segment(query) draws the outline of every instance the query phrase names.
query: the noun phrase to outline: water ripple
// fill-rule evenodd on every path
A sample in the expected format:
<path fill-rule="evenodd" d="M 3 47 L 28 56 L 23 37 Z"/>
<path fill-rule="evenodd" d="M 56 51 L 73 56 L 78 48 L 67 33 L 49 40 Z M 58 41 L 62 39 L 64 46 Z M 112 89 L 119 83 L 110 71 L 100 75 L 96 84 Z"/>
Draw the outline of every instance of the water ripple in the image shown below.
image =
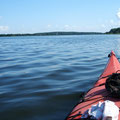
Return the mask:
<path fill-rule="evenodd" d="M 85 92 L 91 88 L 102 72 L 105 66 L 108 59 L 107 56 L 110 51 L 114 50 L 119 58 L 119 51 L 120 35 L 86 35 L 79 36 L 75 36 L 42 36 L 20 37 L 1 37 L 0 40 L 0 102 L 0 107 L 1 105 L 0 114 L 0 120 L 7 120 L 9 119 L 14 120 L 51 120 L 63 120 L 79 100 L 82 93 Z"/>

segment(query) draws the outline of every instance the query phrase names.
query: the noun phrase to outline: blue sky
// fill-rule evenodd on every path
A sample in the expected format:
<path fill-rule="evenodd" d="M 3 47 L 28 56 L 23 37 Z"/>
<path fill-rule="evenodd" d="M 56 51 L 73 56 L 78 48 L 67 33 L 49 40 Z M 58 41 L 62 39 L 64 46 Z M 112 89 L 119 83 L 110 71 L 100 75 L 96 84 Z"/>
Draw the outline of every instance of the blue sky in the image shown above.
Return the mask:
<path fill-rule="evenodd" d="M 70 31 L 89 32 L 105 32 L 110 30 L 111 28 L 120 26 L 120 0 L 0 0 L 0 33 L 32 33 L 41 32 L 62 31 Z"/>

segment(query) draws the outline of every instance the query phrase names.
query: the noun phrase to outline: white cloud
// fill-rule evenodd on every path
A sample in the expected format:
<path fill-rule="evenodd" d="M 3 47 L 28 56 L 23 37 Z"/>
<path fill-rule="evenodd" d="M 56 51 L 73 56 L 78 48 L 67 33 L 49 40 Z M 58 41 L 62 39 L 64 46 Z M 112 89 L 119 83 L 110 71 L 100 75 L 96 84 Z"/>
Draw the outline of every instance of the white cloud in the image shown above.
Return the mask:
<path fill-rule="evenodd" d="M 67 28 L 70 26 L 68 25 L 63 26 Z"/>
<path fill-rule="evenodd" d="M 48 23 L 47 28 L 51 28 L 52 26 L 53 25 L 49 24 Z"/>
<path fill-rule="evenodd" d="M 120 7 L 117 13 L 117 16 L 120 20 Z"/>
<path fill-rule="evenodd" d="M 66 25 L 68 24 L 64 25 L 63 29 L 65 30 L 72 31 L 80 31 L 81 30 L 80 26 L 72 25 Z"/>
<path fill-rule="evenodd" d="M 72 28 L 72 26 L 68 25 L 64 25 L 64 28 L 63 29 L 67 30 L 71 30 Z"/>
<path fill-rule="evenodd" d="M 8 26 L 0 26 L 0 31 L 6 31 L 10 28 Z"/>

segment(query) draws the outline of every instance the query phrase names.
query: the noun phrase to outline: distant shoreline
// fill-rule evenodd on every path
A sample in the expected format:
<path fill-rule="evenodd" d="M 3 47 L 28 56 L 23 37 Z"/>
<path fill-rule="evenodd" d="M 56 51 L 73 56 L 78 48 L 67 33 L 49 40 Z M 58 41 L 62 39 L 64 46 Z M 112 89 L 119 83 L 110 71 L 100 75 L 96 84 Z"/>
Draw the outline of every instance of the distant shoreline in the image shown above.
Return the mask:
<path fill-rule="evenodd" d="M 120 28 L 113 28 L 108 32 L 103 33 L 101 32 L 66 32 L 60 31 L 50 32 L 36 33 L 29 33 L 19 34 L 21 33 L 15 34 L 0 34 L 0 37 L 6 37 L 21 36 L 51 36 L 66 35 L 95 35 L 104 34 L 102 35 L 107 34 L 111 35 L 110 34 L 112 35 L 113 34 L 119 35 L 120 33 Z"/>
<path fill-rule="evenodd" d="M 95 32 L 46 32 L 42 33 L 35 33 L 29 34 L 31 33 L 21 34 L 0 34 L 0 37 L 6 37 L 19 36 L 51 36 L 64 35 L 94 35 L 99 34 L 103 34 L 105 33 Z"/>

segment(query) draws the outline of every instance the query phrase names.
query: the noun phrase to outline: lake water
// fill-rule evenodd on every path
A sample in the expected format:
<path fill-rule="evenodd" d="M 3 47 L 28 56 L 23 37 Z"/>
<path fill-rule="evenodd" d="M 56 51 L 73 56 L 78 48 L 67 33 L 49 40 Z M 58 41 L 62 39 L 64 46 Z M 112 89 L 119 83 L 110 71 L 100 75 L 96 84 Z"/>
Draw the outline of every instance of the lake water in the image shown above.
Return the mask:
<path fill-rule="evenodd" d="M 81 93 L 86 91 L 90 89 L 98 78 L 102 72 L 108 60 L 107 56 L 111 50 L 114 50 L 117 56 L 120 57 L 120 35 L 80 35 L 76 36 L 41 36 L 19 37 L 0 37 L 0 120 L 64 120 L 65 118 L 79 100 Z"/>

